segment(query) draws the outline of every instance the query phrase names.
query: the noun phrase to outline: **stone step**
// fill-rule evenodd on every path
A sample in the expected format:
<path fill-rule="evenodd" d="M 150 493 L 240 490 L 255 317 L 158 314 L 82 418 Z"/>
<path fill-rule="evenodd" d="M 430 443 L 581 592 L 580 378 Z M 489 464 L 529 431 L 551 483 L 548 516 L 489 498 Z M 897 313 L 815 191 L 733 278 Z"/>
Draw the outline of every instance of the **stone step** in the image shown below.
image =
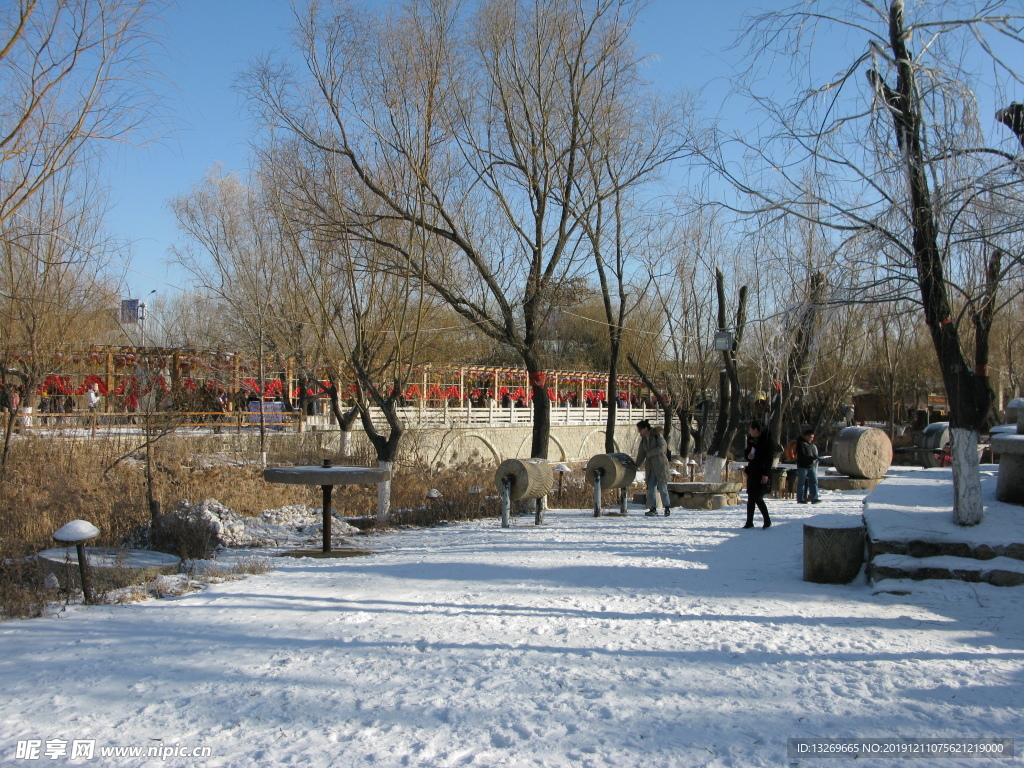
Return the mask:
<path fill-rule="evenodd" d="M 961 542 L 933 542 L 917 540 L 905 541 L 893 541 L 869 540 L 870 558 L 882 555 L 906 555 L 914 558 L 953 557 L 987 561 L 1000 557 L 1024 561 L 1024 543 L 997 544 L 980 544 L 974 545 Z"/>
<path fill-rule="evenodd" d="M 985 560 L 975 558 L 944 555 L 920 558 L 901 554 L 878 554 L 868 564 L 868 578 L 874 584 L 886 579 L 909 579 L 913 580 L 934 579 L 950 579 L 976 583 L 983 582 L 998 586 L 1015 586 L 1024 585 L 1024 562 L 1014 558 L 1000 556 Z"/>

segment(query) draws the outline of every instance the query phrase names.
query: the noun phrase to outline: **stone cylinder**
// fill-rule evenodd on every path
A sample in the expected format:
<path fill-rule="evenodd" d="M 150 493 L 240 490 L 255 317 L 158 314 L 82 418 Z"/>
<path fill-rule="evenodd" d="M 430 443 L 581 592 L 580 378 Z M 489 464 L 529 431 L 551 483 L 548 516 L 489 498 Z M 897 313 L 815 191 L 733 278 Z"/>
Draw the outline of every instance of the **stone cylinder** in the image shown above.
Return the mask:
<path fill-rule="evenodd" d="M 936 422 L 927 426 L 922 433 L 920 440 L 920 448 L 927 450 L 920 452 L 920 462 L 923 467 L 928 468 L 940 467 L 940 462 L 935 456 L 942 453 L 943 446 L 950 441 L 950 431 L 948 422 Z"/>
<path fill-rule="evenodd" d="M 495 473 L 495 485 L 499 493 L 502 491 L 504 478 L 511 478 L 510 501 L 541 498 L 549 492 L 553 484 L 554 474 L 550 465 L 543 459 L 507 459 L 500 464 Z"/>
<path fill-rule="evenodd" d="M 866 427 L 849 427 L 842 430 L 833 442 L 832 456 L 835 467 L 841 474 L 857 478 L 877 479 L 883 477 L 891 464 L 893 455 L 892 445 L 888 436 L 883 430 Z"/>
<path fill-rule="evenodd" d="M 611 453 L 609 454 L 598 454 L 590 458 L 585 468 L 585 474 L 588 485 L 593 485 L 597 471 L 602 470 L 601 485 L 602 489 L 616 489 L 628 487 L 634 482 L 637 469 L 630 455 L 623 453 Z"/>
<path fill-rule="evenodd" d="M 830 515 L 811 518 L 803 524 L 803 577 L 805 581 L 828 584 L 844 584 L 854 580 L 864 563 L 865 529 L 862 519 L 849 515 Z"/>
<path fill-rule="evenodd" d="M 1012 398 L 1007 404 L 1005 410 L 1005 422 L 1008 424 L 1019 424 L 1019 417 L 1024 410 L 1024 398 Z"/>

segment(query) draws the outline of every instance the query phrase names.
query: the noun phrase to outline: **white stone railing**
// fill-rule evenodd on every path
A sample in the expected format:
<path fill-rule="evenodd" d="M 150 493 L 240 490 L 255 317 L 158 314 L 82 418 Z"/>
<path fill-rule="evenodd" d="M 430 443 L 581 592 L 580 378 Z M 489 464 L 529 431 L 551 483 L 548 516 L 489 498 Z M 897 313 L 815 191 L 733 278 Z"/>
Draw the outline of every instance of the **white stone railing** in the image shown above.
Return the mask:
<path fill-rule="evenodd" d="M 529 407 L 522 408 L 510 407 L 429 407 L 407 406 L 399 409 L 399 413 L 406 427 L 432 426 L 436 427 L 479 426 L 499 427 L 504 426 L 527 426 L 533 424 L 533 409 Z M 551 411 L 551 426 L 565 426 L 602 425 L 606 423 L 607 408 L 565 407 L 553 405 Z M 661 411 L 655 408 L 619 408 L 616 412 L 616 424 L 632 424 L 642 419 L 661 420 Z M 332 415 L 305 416 L 304 425 L 318 429 L 337 428 Z M 370 409 L 376 423 L 383 423 L 383 417 L 378 409 Z"/>

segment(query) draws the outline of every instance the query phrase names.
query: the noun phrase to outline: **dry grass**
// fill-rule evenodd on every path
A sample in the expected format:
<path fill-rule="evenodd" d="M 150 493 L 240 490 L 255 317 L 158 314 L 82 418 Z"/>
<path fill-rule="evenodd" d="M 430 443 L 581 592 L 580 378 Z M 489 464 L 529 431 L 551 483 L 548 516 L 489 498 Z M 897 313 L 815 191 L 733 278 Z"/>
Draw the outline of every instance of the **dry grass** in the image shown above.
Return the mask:
<path fill-rule="evenodd" d="M 35 562 L 23 560 L 0 560 L 0 615 L 12 618 L 34 618 L 41 615 L 49 602 L 58 598 L 58 591 L 47 587 L 44 580 L 44 574 Z"/>
<path fill-rule="evenodd" d="M 52 533 L 70 520 L 85 519 L 100 528 L 101 536 L 92 543 L 99 546 L 118 546 L 126 533 L 149 518 L 144 463 L 141 456 L 116 463 L 124 446 L 101 440 L 32 439 L 13 444 L 9 462 L 0 490 L 0 557 L 23 557 L 53 546 Z M 243 514 L 254 514 L 263 509 L 298 503 L 316 504 L 317 493 L 303 486 L 276 485 L 263 482 L 260 470 L 254 466 L 194 467 L 192 453 L 184 442 L 169 442 L 155 453 L 155 492 L 165 511 L 182 499 L 216 498 Z"/>
<path fill-rule="evenodd" d="M 87 519 L 102 532 L 90 545 L 119 547 L 125 534 L 149 519 L 144 456 L 133 452 L 141 442 L 138 435 L 96 439 L 35 438 L 13 442 L 5 474 L 0 479 L 0 612 L 9 617 L 39 615 L 56 596 L 42 583 L 45 576 L 27 557 L 54 546 L 52 533 L 72 519 Z M 171 436 L 161 441 L 154 450 L 154 491 L 165 512 L 185 498 L 193 503 L 212 497 L 245 516 L 295 503 L 319 508 L 322 496 L 318 487 L 266 483 L 257 465 L 243 461 L 243 453 L 228 454 L 212 466 L 196 453 L 202 449 L 195 439 Z M 500 512 L 491 467 L 470 466 L 441 471 L 423 466 L 397 467 L 392 485 L 392 518 L 387 527 L 406 525 L 427 526 L 439 523 L 497 516 Z M 376 486 L 336 486 L 333 496 L 334 507 L 344 516 L 361 518 L 359 527 L 376 528 Z M 307 435 L 276 442 L 269 458 L 271 463 L 319 464 L 326 452 Z M 552 492 L 548 502 L 555 508 L 590 507 L 593 492 L 583 483 L 581 472 L 565 477 L 562 495 Z M 209 542 L 191 534 L 178 538 L 174 554 L 187 557 L 204 556 Z M 134 588 L 138 595 L 159 596 L 161 589 L 156 580 Z M 374 465 L 371 456 L 356 456 L 351 463 Z M 253 563 L 245 573 L 259 573 L 265 566 Z M 439 499 L 426 499 L 428 489 L 440 490 Z M 121 593 L 116 600 L 134 599 Z M 606 504 L 615 503 L 611 491 Z M 482 492 L 469 492 L 476 485 Z"/>

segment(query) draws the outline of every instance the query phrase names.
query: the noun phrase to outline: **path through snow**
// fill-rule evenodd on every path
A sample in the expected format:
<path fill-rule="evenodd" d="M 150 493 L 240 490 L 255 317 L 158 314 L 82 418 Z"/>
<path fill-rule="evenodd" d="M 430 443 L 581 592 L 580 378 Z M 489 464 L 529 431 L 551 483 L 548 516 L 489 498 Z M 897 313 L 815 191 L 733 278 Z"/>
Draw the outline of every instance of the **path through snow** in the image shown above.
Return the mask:
<path fill-rule="evenodd" d="M 1024 749 L 1024 589 L 958 583 L 914 584 L 910 595 L 876 594 L 861 578 L 847 587 L 803 583 L 800 518 L 821 512 L 860 513 L 862 494 L 827 494 L 824 505 L 771 502 L 774 527 L 743 531 L 740 508 L 659 517 L 593 518 L 588 511 L 551 511 L 541 529 L 522 518 L 508 531 L 492 520 L 382 535 L 366 540 L 380 555 L 342 560 L 277 560 L 275 573 L 214 585 L 187 597 L 129 605 L 71 609 L 57 618 L 0 623 L 0 763 L 29 766 L 35 761 L 13 760 L 19 739 L 95 739 L 98 746 L 171 744 L 212 747 L 212 759 L 102 758 L 72 761 L 81 765 L 526 766 L 765 766 L 821 764 L 786 758 L 786 737 L 1011 737 Z M 917 761 L 858 760 L 857 765 L 921 764 Z M 977 760 L 943 760 L 943 766 L 986 764 Z"/>

